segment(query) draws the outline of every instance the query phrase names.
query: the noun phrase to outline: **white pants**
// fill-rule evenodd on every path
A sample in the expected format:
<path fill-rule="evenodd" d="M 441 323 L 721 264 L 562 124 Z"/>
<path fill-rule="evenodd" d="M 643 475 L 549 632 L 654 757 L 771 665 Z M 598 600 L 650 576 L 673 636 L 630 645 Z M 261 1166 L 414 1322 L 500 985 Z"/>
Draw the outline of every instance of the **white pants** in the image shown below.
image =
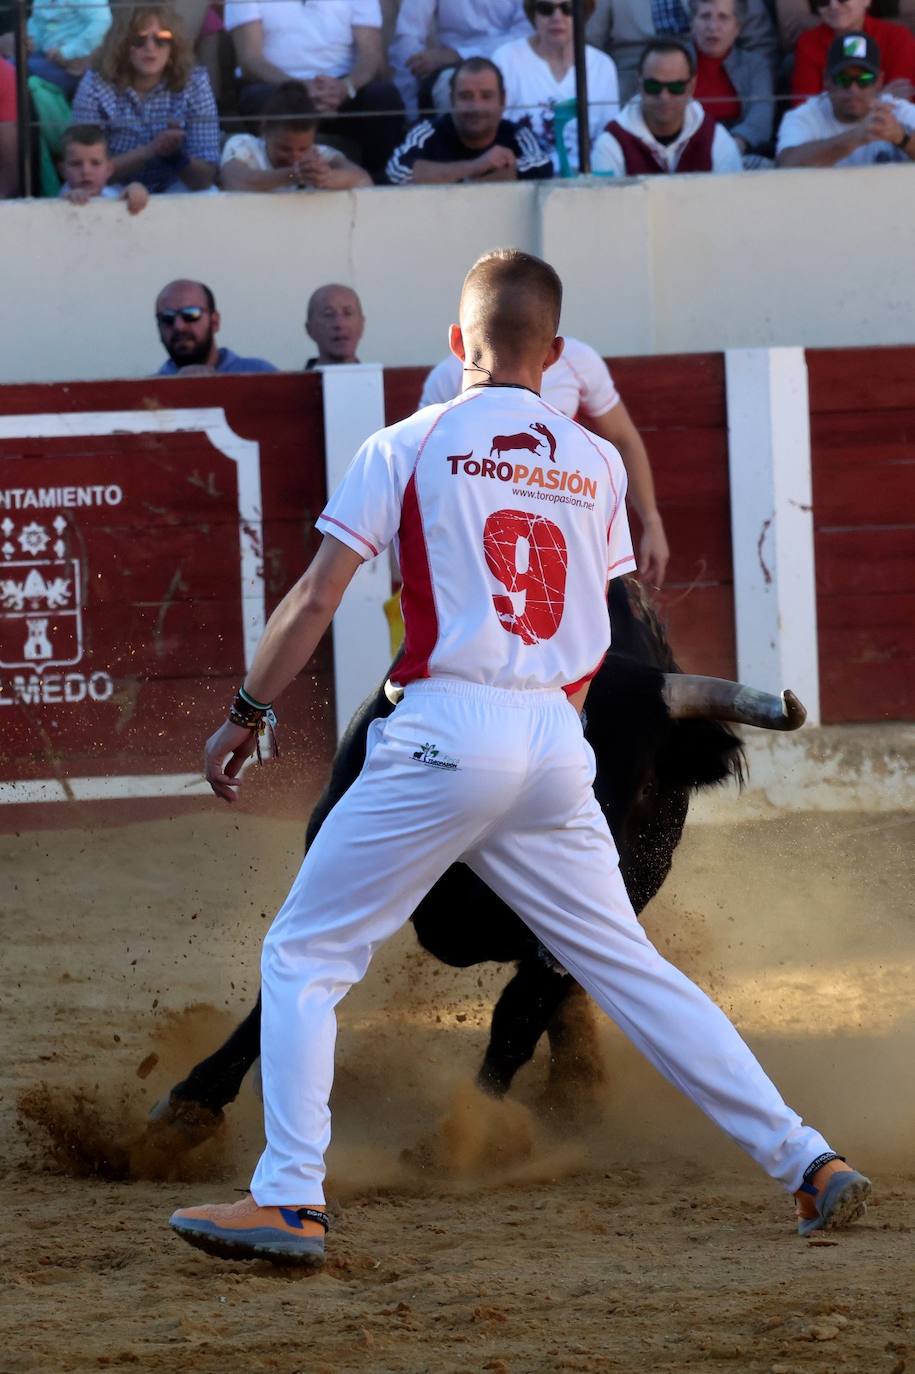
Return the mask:
<path fill-rule="evenodd" d="M 463 860 L 512 908 L 663 1075 L 676 1085 L 773 1177 L 795 1191 L 809 1162 L 830 1147 L 788 1107 L 720 1008 L 653 948 L 632 909 L 620 875 L 614 842 L 593 794 L 594 757 L 574 710 L 561 692 L 510 693 L 446 678 L 411 684 L 390 718 L 371 723 L 363 772 L 326 819 L 263 945 L 262 1064 L 267 1145 L 252 1179 L 252 1195 L 261 1205 L 301 1205 L 323 1201 L 324 1156 L 330 1139 L 329 1095 L 332 1086 L 337 1003 L 366 972 L 376 948 L 404 924 L 427 891 L 454 861 Z M 443 919 L 461 920 L 461 912 L 443 912 Z"/>

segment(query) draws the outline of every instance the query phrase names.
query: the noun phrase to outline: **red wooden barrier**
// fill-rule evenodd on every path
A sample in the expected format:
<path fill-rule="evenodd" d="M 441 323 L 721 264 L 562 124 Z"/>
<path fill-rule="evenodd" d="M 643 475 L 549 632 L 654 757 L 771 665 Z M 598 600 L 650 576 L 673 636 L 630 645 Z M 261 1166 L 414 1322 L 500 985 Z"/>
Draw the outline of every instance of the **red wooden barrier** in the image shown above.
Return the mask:
<path fill-rule="evenodd" d="M 812 350 L 807 353 L 810 382 L 813 489 L 822 716 L 827 722 L 915 719 L 915 348 Z"/>
<path fill-rule="evenodd" d="M 0 722 L 4 781 L 62 779 L 68 792 L 76 779 L 88 780 L 120 776 L 199 774 L 202 740 L 217 723 L 244 670 L 246 622 L 248 639 L 303 569 L 316 546 L 313 524 L 324 502 L 323 415 L 319 377 L 301 375 L 198 379 L 3 388 L 0 448 Z M 325 644 L 284 703 L 284 736 L 296 762 L 322 772 L 331 746 L 332 690 L 329 644 Z M 179 415 L 214 407 L 225 412 L 229 430 L 257 445 L 235 461 L 200 431 L 127 434 L 111 414 L 124 412 L 138 423 L 174 409 Z M 239 534 L 241 487 L 251 485 L 261 495 Z M 42 416 L 42 438 L 14 432 L 29 428 L 16 415 Z"/>
<path fill-rule="evenodd" d="M 221 715 L 264 618 L 306 565 L 315 545 L 314 522 L 325 500 L 321 383 L 314 374 L 0 387 L 0 780 L 13 781 L 94 779 L 198 773 L 201 741 Z M 810 354 L 814 492 L 823 713 L 825 721 L 912 718 L 915 708 L 915 537 L 911 441 L 915 435 L 915 389 L 910 381 L 915 350 L 818 351 Z M 736 675 L 723 359 L 720 355 L 611 360 L 611 369 L 651 455 L 673 554 L 662 603 L 682 667 L 728 677 Z M 320 779 L 331 749 L 333 695 L 328 641 L 284 702 L 284 732 L 295 778 Z M 425 369 L 394 369 L 384 375 L 389 422 L 414 409 Z M 212 440 L 186 412 L 225 411 L 226 433 Z"/>

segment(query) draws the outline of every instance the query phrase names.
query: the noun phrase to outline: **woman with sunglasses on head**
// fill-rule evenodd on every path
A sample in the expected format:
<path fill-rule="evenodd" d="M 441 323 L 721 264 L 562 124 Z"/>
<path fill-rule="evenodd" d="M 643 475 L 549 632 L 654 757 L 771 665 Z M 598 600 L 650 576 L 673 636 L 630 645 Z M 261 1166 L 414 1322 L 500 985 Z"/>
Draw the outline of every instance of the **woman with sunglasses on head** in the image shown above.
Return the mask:
<path fill-rule="evenodd" d="M 828 51 L 835 38 L 844 34 L 863 33 L 877 44 L 881 54 L 884 80 L 890 93 L 905 99 L 910 98 L 915 87 L 915 37 L 905 25 L 872 17 L 869 12 L 872 0 L 818 0 L 809 0 L 811 11 L 821 21 L 801 35 L 795 49 L 791 86 L 795 105 L 823 91 Z"/>
<path fill-rule="evenodd" d="M 576 81 L 574 66 L 572 0 L 524 0 L 524 10 L 534 27 L 534 34 L 500 46 L 493 55 L 493 60 L 502 72 L 506 90 L 506 118 L 516 122 L 528 121 L 542 149 L 552 160 L 554 172 L 561 171 L 554 129 L 554 109 L 559 104 L 576 98 Z M 592 142 L 619 108 L 618 79 L 613 59 L 589 44 L 586 49 L 590 138 Z M 572 171 L 578 171 L 578 145 L 577 122 L 572 120 L 564 125 L 563 138 Z M 594 11 L 594 0 L 583 0 L 586 18 Z"/>
<path fill-rule="evenodd" d="M 80 83 L 73 104 L 73 122 L 99 124 L 108 132 L 116 182 L 139 181 L 151 192 L 205 191 L 212 189 L 219 161 L 220 142 L 217 110 L 206 69 L 194 66 L 194 55 L 176 14 L 168 4 L 120 8 L 91 67 Z"/>

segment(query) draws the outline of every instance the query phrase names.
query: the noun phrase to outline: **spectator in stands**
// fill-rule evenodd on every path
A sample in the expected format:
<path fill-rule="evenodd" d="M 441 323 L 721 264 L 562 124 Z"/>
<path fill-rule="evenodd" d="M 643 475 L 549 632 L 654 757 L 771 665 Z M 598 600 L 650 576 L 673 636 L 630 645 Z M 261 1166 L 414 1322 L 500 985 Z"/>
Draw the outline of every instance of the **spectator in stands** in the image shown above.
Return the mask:
<path fill-rule="evenodd" d="M 691 51 L 675 39 L 654 39 L 646 45 L 639 71 L 640 93 L 633 97 L 596 142 L 592 161 L 594 170 L 628 176 L 681 172 L 727 172 L 742 171 L 741 151 L 727 130 L 706 113 L 695 98 L 695 62 Z"/>
<path fill-rule="evenodd" d="M 371 176 L 337 150 L 315 142 L 319 118 L 304 83 L 292 81 L 276 87 L 262 109 L 263 124 L 261 138 L 247 133 L 233 135 L 227 140 L 222 153 L 221 180 L 225 191 L 286 192 L 307 189 L 343 189 L 372 185 Z"/>
<path fill-rule="evenodd" d="M 219 348 L 215 338 L 221 323 L 212 291 L 204 283 L 179 279 L 164 287 L 157 298 L 155 312 L 160 338 L 169 356 L 156 375 L 173 375 L 184 372 L 189 375 L 205 372 L 232 374 L 251 373 L 271 373 L 279 370 L 270 363 L 258 357 L 242 357 L 226 348 Z"/>
<path fill-rule="evenodd" d="M 101 43 L 111 23 L 111 13 L 106 0 L 69 0 L 33 0 L 27 30 L 30 49 L 29 72 L 60 87 L 69 98 L 73 97 L 80 79 L 89 66 L 89 59 Z"/>
<path fill-rule="evenodd" d="M 381 15 L 379 0 L 227 0 L 224 20 L 232 35 L 243 76 L 250 83 L 242 92 L 242 111 L 258 114 L 272 87 L 292 79 L 303 81 L 322 120 L 322 133 L 346 140 L 359 149 L 359 161 L 378 180 L 382 179 L 385 164 L 404 133 L 403 102 L 394 84 L 378 78 L 384 62 L 381 40 Z"/>
<path fill-rule="evenodd" d="M 318 355 L 307 359 L 304 370 L 312 370 L 319 366 L 358 363 L 357 351 L 365 328 L 365 319 L 360 299 L 353 289 L 342 284 L 329 283 L 315 290 L 309 300 L 306 313 L 305 332 L 318 347 Z"/>
<path fill-rule="evenodd" d="M 826 90 L 785 115 L 778 132 L 777 161 L 780 167 L 828 167 L 887 162 L 910 162 L 915 160 L 915 104 L 889 95 L 884 88 L 879 48 L 872 38 L 863 32 L 839 35 L 828 50 L 826 68 Z"/>
<path fill-rule="evenodd" d="M 596 0 L 595 12 L 588 26 L 588 39 L 610 53 L 616 62 L 622 100 L 627 101 L 637 92 L 640 57 L 646 42 L 655 37 L 676 37 L 685 42 L 690 38 L 689 0 Z M 774 74 L 778 58 L 776 35 L 768 0 L 747 0 L 747 15 L 741 27 L 738 44 L 741 49 L 761 54 Z"/>
<path fill-rule="evenodd" d="M 698 54 L 694 97 L 709 115 L 727 128 L 742 154 L 753 155 L 768 149 L 772 139 L 774 112 L 774 90 L 772 69 L 762 54 L 739 47 L 738 39 L 747 11 L 747 0 L 690 0 L 693 40 Z"/>
<path fill-rule="evenodd" d="M 174 11 L 167 5 L 139 5 L 118 10 L 91 68 L 81 80 L 73 105 L 74 123 L 101 125 L 108 133 L 116 181 L 123 183 L 136 178 L 152 192 L 202 191 L 212 188 L 219 160 L 219 127 L 215 101 L 205 69 L 193 65 L 193 54 Z"/>
<path fill-rule="evenodd" d="M 828 53 L 837 36 L 862 32 L 878 45 L 881 56 L 884 80 L 892 85 L 891 94 L 911 98 L 915 81 L 915 37 L 905 25 L 871 17 L 869 0 L 810 0 L 811 9 L 821 21 L 815 27 L 802 34 L 796 46 L 791 85 L 795 106 L 805 98 L 822 93 Z"/>
<path fill-rule="evenodd" d="M 18 191 L 17 93 L 14 67 L 5 59 L 0 57 L 0 199 L 14 197 Z"/>
<path fill-rule="evenodd" d="M 472 181 L 488 182 L 551 177 L 553 168 L 549 156 L 542 151 L 529 126 L 505 119 L 505 90 L 501 72 L 491 59 L 476 57 L 463 60 L 452 72 L 452 113 L 417 124 L 391 158 L 387 170 L 388 181 L 394 185 Z"/>
<path fill-rule="evenodd" d="M 63 183 L 60 195 L 75 205 L 84 205 L 94 198 L 125 200 L 129 214 L 138 214 L 148 204 L 149 192 L 140 182 L 134 182 L 121 186 L 111 184 L 113 165 L 109 150 L 107 136 L 102 127 L 91 125 L 73 125 L 66 130 L 62 139 L 62 167 Z"/>
<path fill-rule="evenodd" d="M 498 48 L 492 58 L 502 71 L 505 83 L 507 116 L 512 120 L 528 120 L 545 155 L 550 157 L 555 172 L 561 170 L 554 123 L 556 105 L 576 99 L 576 81 L 574 64 L 572 0 L 524 0 L 525 11 L 534 26 L 534 34 L 513 41 Z M 604 53 L 590 45 L 585 49 L 589 108 L 589 134 L 592 142 L 619 109 L 618 81 L 614 62 Z M 570 170 L 578 170 L 578 145 L 577 120 L 569 119 L 561 130 Z M 584 10 L 587 15 L 593 10 L 594 0 L 584 0 Z"/>
<path fill-rule="evenodd" d="M 509 40 L 526 36 L 531 32 L 522 0 L 423 0 L 401 0 L 394 37 L 390 46 L 390 58 L 397 84 L 410 111 L 436 109 L 444 114 L 450 107 L 450 79 L 453 68 L 464 58 L 475 56 L 492 57 L 495 50 Z"/>
<path fill-rule="evenodd" d="M 638 513 L 643 527 L 639 564 L 641 574 L 658 587 L 663 583 L 669 552 L 662 520 L 657 507 L 650 463 L 645 446 L 615 386 L 605 362 L 591 346 L 575 338 L 565 337 L 561 358 L 544 372 L 541 394 L 548 403 L 572 418 L 580 414 L 588 428 L 615 445 L 623 458 L 629 481 L 628 498 Z M 450 354 L 426 376 L 420 406 L 451 400 L 461 392 L 463 384 L 463 366 L 455 356 Z"/>

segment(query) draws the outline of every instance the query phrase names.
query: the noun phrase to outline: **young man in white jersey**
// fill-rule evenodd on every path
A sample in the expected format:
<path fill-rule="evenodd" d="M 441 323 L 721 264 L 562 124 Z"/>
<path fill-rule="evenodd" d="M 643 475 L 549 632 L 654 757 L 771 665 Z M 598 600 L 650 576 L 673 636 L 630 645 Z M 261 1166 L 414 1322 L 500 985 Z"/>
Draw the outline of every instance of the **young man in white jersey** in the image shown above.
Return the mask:
<path fill-rule="evenodd" d="M 861 1214 L 870 1185 L 788 1108 L 723 1013 L 651 946 L 628 901 L 609 829 L 593 794 L 594 761 L 578 716 L 590 681 L 611 642 L 605 590 L 609 579 L 634 568 L 624 503 L 626 478 L 618 453 L 539 398 L 542 373 L 560 354 L 561 283 L 548 264 L 513 249 L 482 257 L 466 278 L 451 346 L 469 371 L 462 396 L 379 432 L 364 444 L 318 522 L 325 539 L 309 569 L 273 614 L 229 718 L 206 744 L 207 777 L 217 795 L 235 801 L 241 768 L 271 702 L 306 664 L 358 566 L 397 538 L 404 581 L 405 650 L 395 673 L 405 695 L 391 716 L 370 725 L 364 769 L 322 826 L 263 945 L 261 1053 L 267 1143 L 246 1198 L 236 1203 L 178 1210 L 170 1224 L 188 1242 L 228 1258 L 265 1258 L 317 1268 L 324 1255 L 324 1156 L 329 1142 L 336 1004 L 365 973 L 377 946 L 403 925 L 431 886 L 454 861 L 464 861 L 507 903 L 655 1065 L 787 1189 L 797 1193 L 801 1232 L 848 1223 Z"/>
<path fill-rule="evenodd" d="M 544 373 L 541 391 L 543 399 L 569 417 L 583 416 L 587 427 L 614 446 L 619 452 L 626 469 L 629 503 L 637 511 L 643 531 L 638 553 L 638 572 L 651 585 L 659 589 L 663 584 L 669 557 L 669 549 L 663 522 L 657 503 L 651 465 L 645 444 L 621 397 L 605 362 L 593 347 L 581 340 L 565 336 L 561 356 Z M 448 401 L 460 395 L 465 379 L 461 362 L 454 354 L 450 354 L 427 373 L 419 406 Z"/>

